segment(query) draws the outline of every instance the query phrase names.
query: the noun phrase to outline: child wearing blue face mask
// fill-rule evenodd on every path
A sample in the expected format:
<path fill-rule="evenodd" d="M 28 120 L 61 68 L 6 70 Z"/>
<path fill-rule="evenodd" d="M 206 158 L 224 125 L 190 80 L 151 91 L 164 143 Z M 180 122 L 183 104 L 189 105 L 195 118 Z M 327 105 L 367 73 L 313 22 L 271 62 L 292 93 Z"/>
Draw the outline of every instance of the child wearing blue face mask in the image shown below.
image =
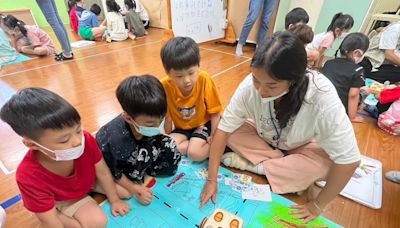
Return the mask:
<path fill-rule="evenodd" d="M 108 166 L 117 184 L 117 188 L 121 197 L 126 198 L 136 196 L 138 201 L 145 205 L 149 204 L 152 200 L 153 194 L 152 190 L 144 185 L 144 179 L 146 174 L 152 176 L 167 176 L 174 175 L 177 170 L 181 155 L 177 148 L 175 141 L 170 137 L 161 133 L 164 128 L 164 122 L 167 109 L 166 95 L 163 87 L 158 79 L 153 76 L 147 75 L 141 76 L 131 76 L 124 80 L 117 88 L 116 94 L 124 112 L 112 120 L 100 129 L 96 136 L 97 142 L 102 152 Z"/>
<path fill-rule="evenodd" d="M 82 129 L 79 115 L 76 109 L 61 97 L 50 91 L 39 88 L 26 88 L 14 95 L 1 109 L 0 118 L 11 126 L 14 131 L 22 137 L 22 142 L 30 148 L 16 170 L 16 180 L 26 209 L 35 214 L 41 223 L 41 227 L 107 227 L 107 217 L 95 201 L 87 194 L 93 189 L 96 180 L 103 189 L 111 203 L 113 215 L 123 215 L 127 213 L 130 206 L 120 200 L 112 177 L 93 136 Z"/>

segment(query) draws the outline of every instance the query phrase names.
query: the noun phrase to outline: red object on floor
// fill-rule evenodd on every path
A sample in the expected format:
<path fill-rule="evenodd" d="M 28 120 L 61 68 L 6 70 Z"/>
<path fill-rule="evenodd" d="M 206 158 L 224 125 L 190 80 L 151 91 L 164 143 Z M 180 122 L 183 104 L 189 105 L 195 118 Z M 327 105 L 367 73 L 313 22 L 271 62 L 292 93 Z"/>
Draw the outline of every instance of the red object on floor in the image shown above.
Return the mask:
<path fill-rule="evenodd" d="M 156 179 L 153 177 L 151 181 L 145 186 L 149 188 L 150 188 L 154 186 L 156 183 Z"/>
<path fill-rule="evenodd" d="M 385 104 L 388 103 L 393 102 L 398 99 L 400 99 L 400 86 L 399 86 L 392 89 L 385 89 L 381 92 L 380 96 L 379 101 L 381 104 Z"/>

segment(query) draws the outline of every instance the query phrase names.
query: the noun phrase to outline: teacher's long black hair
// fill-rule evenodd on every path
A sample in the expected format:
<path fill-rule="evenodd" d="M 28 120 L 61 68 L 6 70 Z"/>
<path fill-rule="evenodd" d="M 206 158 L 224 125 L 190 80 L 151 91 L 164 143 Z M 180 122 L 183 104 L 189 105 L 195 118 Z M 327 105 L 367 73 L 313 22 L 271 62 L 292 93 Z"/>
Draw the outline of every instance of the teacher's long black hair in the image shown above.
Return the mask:
<path fill-rule="evenodd" d="M 304 101 L 305 94 L 306 94 L 309 81 L 308 77 L 306 76 L 307 56 L 304 45 L 297 36 L 290 32 L 284 31 L 286 32 L 277 32 L 272 35 L 259 44 L 251 62 L 251 67 L 265 70 L 270 76 L 276 80 L 285 80 L 289 81 L 289 92 L 278 101 L 275 103 L 276 117 L 278 119 L 281 130 L 286 127 L 291 117 L 295 116 L 299 111 Z"/>

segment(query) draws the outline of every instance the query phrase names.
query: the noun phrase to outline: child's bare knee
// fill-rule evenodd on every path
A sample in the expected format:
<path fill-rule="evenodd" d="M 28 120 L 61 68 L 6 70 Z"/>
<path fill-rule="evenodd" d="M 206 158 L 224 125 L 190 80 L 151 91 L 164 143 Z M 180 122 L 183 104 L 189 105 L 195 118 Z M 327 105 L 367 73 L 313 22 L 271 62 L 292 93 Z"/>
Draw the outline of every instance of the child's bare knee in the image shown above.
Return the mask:
<path fill-rule="evenodd" d="M 208 156 L 208 151 L 205 151 L 205 148 L 202 147 L 198 149 L 193 149 L 193 147 L 191 148 L 189 148 L 187 152 L 187 155 L 190 160 L 198 162 L 204 161 Z"/>
<path fill-rule="evenodd" d="M 83 228 L 105 228 L 108 222 L 108 218 L 107 217 L 103 211 L 96 211 L 96 213 L 94 213 L 87 217 L 88 218 L 83 221 L 80 221 Z"/>
<path fill-rule="evenodd" d="M 95 224 L 98 224 L 93 227 L 106 227 L 107 223 L 108 223 L 108 219 L 104 212 L 100 212 L 102 213 L 98 213 L 97 218 L 93 220 L 95 220 Z"/>

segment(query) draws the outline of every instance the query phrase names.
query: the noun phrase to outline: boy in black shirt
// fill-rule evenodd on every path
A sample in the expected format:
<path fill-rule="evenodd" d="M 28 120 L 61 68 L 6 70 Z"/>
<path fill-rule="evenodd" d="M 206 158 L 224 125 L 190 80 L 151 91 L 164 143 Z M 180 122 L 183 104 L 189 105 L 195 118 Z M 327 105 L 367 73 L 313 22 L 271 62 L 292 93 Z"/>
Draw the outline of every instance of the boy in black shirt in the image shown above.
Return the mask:
<path fill-rule="evenodd" d="M 151 189 L 143 185 L 145 175 L 158 176 L 170 176 L 176 173 L 181 156 L 173 139 L 166 135 L 161 134 L 164 128 L 164 124 L 167 107 L 166 95 L 163 87 L 158 79 L 153 76 L 147 75 L 141 76 L 133 76 L 126 79 L 118 86 L 116 94 L 124 112 L 115 118 L 100 129 L 96 135 L 96 139 L 104 158 L 114 177 L 117 184 L 118 192 L 121 198 L 129 198 L 136 195 L 139 202 L 146 205 L 152 201 L 153 193 Z"/>

